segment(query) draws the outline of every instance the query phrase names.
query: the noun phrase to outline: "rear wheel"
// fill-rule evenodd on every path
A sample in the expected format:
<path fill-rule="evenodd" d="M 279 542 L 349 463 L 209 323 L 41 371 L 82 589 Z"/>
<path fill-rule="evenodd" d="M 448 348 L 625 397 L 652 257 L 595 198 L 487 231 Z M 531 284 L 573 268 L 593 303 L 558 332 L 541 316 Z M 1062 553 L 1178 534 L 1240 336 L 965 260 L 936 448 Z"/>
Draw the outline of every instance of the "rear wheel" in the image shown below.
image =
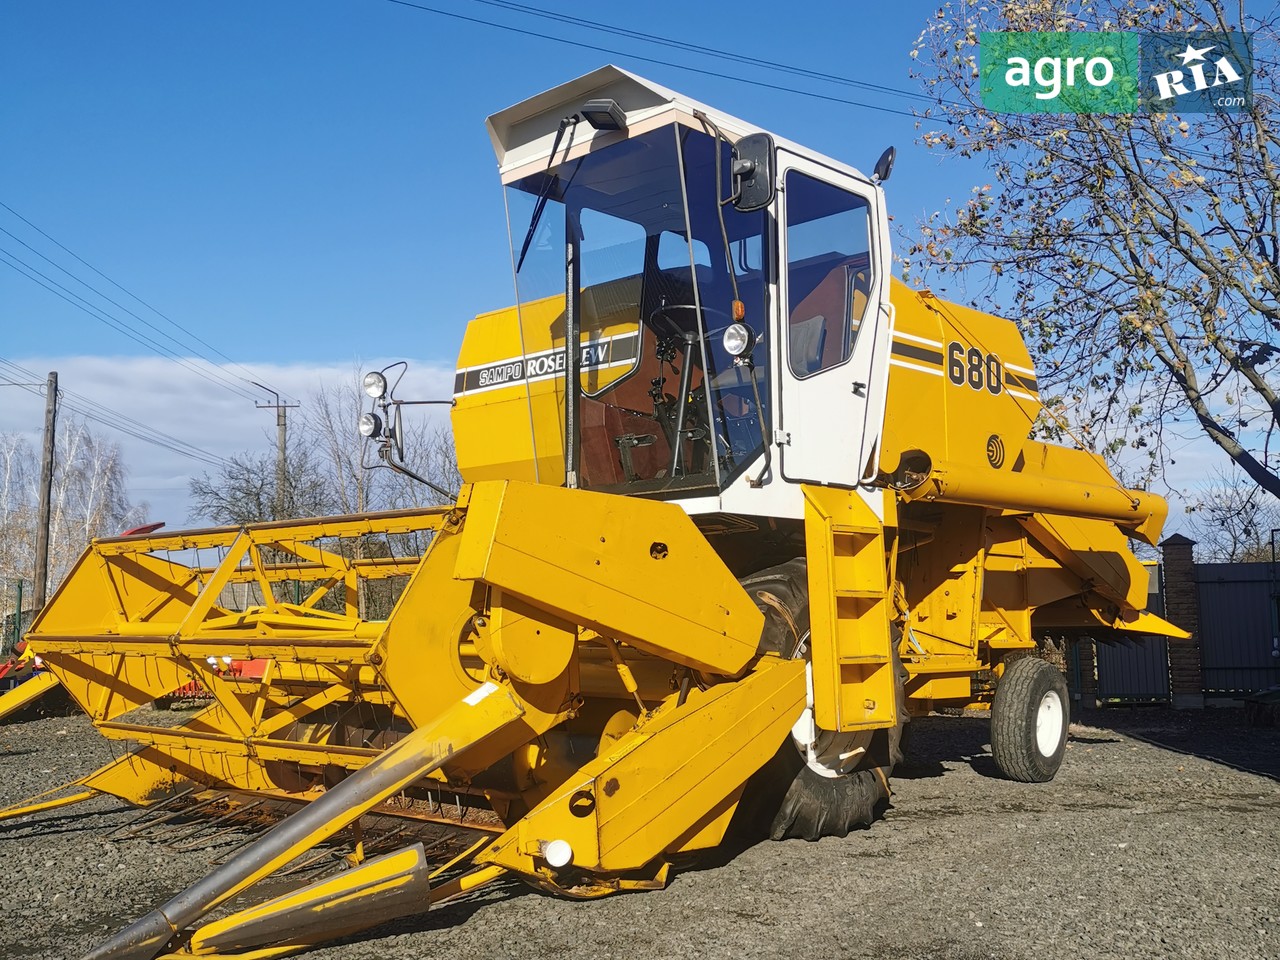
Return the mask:
<path fill-rule="evenodd" d="M 1066 681 L 1061 671 L 1045 661 L 1026 656 L 1007 665 L 993 699 L 991 713 L 991 743 L 993 756 L 999 769 L 1009 778 L 1021 782 L 1047 782 L 1053 778 L 1061 765 L 1065 751 L 1069 722 L 1069 702 Z"/>
<path fill-rule="evenodd" d="M 813 721 L 811 680 L 809 705 L 773 758 L 748 783 L 740 809 L 739 823 L 747 832 L 767 835 L 772 839 L 799 838 L 815 840 L 825 836 L 845 836 L 853 829 L 866 827 L 880 817 L 889 804 L 889 777 L 895 764 L 901 759 L 900 742 L 905 717 L 903 685 L 906 677 L 898 661 L 895 644 L 893 659 L 897 689 L 898 721 L 893 728 L 871 732 L 838 733 L 819 729 Z M 790 658 L 809 658 L 810 631 L 806 561 L 799 559 L 765 570 L 744 579 L 742 585 L 766 616 L 760 650 Z"/>

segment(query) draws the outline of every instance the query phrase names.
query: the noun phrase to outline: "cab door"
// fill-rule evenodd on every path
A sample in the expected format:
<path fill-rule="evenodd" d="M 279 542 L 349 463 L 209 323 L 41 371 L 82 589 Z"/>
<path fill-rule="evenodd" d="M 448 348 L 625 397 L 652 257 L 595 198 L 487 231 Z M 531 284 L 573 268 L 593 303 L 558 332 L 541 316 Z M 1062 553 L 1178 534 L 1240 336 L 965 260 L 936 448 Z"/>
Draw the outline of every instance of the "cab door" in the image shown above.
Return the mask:
<path fill-rule="evenodd" d="M 883 418 L 890 330 L 888 298 L 888 249 L 882 191 L 869 183 L 782 150 L 778 153 L 781 206 L 779 221 L 781 394 L 779 443 L 782 479 L 854 487 L 867 469 Z"/>

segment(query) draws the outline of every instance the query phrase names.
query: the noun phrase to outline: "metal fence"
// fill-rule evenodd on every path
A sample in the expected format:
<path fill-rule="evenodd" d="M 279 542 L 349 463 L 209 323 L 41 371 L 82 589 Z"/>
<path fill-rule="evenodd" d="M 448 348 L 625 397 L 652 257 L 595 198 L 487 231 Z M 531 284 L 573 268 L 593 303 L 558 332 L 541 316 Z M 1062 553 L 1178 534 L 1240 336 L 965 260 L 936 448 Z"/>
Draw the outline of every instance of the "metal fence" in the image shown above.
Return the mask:
<path fill-rule="evenodd" d="M 20 581 L 8 581 L 0 580 L 0 587 L 4 592 L 0 597 L 0 660 L 7 656 L 16 645 L 25 631 L 29 628 L 34 617 L 34 611 L 24 608 L 30 597 L 30 584 Z"/>
<path fill-rule="evenodd" d="M 1147 636 L 1137 640 L 1126 639 L 1116 643 L 1096 643 L 1097 696 L 1100 701 L 1114 703 L 1157 703 L 1170 701 L 1170 679 L 1167 641 L 1163 637 Z M 1162 567 L 1152 563 L 1150 570 L 1149 591 L 1147 609 L 1160 616 L 1164 613 Z"/>
<path fill-rule="evenodd" d="M 1255 692 L 1280 683 L 1280 601 L 1278 597 L 1276 567 L 1269 563 L 1207 563 L 1195 565 L 1195 576 L 1198 594 L 1204 691 L 1208 694 L 1226 695 Z"/>
<path fill-rule="evenodd" d="M 1167 640 L 1157 636 L 1149 636 L 1138 642 L 1126 640 L 1115 644 L 1097 643 L 1096 649 L 1098 686 L 1097 697 L 1104 702 L 1127 703 L 1157 703 L 1170 701 L 1170 681 Z"/>

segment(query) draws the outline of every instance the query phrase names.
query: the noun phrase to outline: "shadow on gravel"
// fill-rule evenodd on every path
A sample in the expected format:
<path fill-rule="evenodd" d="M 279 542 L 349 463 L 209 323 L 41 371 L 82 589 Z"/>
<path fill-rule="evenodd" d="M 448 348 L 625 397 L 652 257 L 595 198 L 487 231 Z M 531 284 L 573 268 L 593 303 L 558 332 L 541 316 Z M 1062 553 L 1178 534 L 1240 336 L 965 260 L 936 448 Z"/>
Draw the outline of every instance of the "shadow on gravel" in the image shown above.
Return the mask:
<path fill-rule="evenodd" d="M 106 828 L 101 821 L 102 817 L 121 812 L 117 809 L 86 811 L 48 816 L 34 815 L 37 819 L 25 819 L 0 822 L 0 840 L 17 840 L 48 836 L 89 832 L 103 832 Z"/>
<path fill-rule="evenodd" d="M 986 718 L 933 716 L 914 718 L 908 725 L 904 761 L 895 768 L 893 778 L 908 780 L 943 777 L 951 765 L 966 763 L 980 776 L 997 779 L 1003 779 L 988 749 L 990 738 L 990 724 Z"/>
<path fill-rule="evenodd" d="M 505 880 L 486 887 L 465 898 L 422 913 L 394 920 L 344 939 L 324 944 L 330 946 L 357 943 L 372 947 L 381 939 L 409 934 L 428 933 L 463 925 L 478 911 L 490 905 L 526 896 L 536 895 L 542 892 L 519 881 Z"/>
<path fill-rule="evenodd" d="M 1116 706 L 1080 711 L 1076 720 L 1089 726 L 1113 731 L 1126 737 L 1181 754 L 1195 756 L 1230 768 L 1280 781 L 1280 729 L 1252 727 L 1246 723 L 1243 709 L 1234 708 L 1208 708 L 1200 710 L 1176 710 L 1162 706 Z"/>

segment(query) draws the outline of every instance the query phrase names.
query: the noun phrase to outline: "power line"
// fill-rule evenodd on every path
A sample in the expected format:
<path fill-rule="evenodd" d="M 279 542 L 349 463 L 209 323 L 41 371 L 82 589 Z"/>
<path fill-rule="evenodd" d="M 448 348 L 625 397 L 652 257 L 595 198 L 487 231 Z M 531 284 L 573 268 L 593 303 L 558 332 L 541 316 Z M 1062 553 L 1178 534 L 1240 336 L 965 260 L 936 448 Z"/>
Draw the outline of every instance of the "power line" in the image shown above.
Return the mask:
<path fill-rule="evenodd" d="M 211 466 L 223 466 L 228 462 L 223 458 L 157 430 L 152 427 L 71 391 L 59 390 L 64 397 L 71 398 L 64 401 L 64 407 L 91 421 L 182 456 L 199 461 Z M 36 396 L 43 396 L 43 392 L 37 388 L 26 390 Z M 0 359 L 0 366 L 15 366 L 11 362 Z M 24 386 L 12 380 L 5 380 L 10 384 Z"/>
<path fill-rule="evenodd" d="M 0 233 L 4 233 L 58 270 L 96 295 L 134 318 L 152 330 L 159 336 L 163 337 L 182 350 L 190 350 L 202 359 L 208 360 L 188 345 L 169 334 L 103 293 L 23 240 L 1 226 Z M 64 287 L 58 284 L 60 288 L 105 314 L 106 311 Z M 235 386 L 239 393 L 239 387 L 232 378 L 225 378 L 229 386 Z M 16 260 L 18 259 L 9 251 L 0 247 L 0 251 Z M 168 356 L 172 354 L 168 347 L 154 346 L 158 349 L 164 349 Z M 126 323 L 118 317 L 112 315 L 112 319 L 122 324 Z M 148 338 L 149 343 L 155 343 Z"/>
<path fill-rule="evenodd" d="M 0 248 L 0 262 L 59 297 L 78 309 L 138 343 L 147 347 L 215 385 L 230 390 L 247 399 L 256 399 L 253 395 L 224 375 L 217 379 L 198 367 L 191 360 L 182 357 L 143 334 L 133 330 L 95 305 L 33 267 L 7 250 Z"/>
<path fill-rule="evenodd" d="M 443 10 L 406 0 L 384 0 L 389 3 L 449 18 L 607 54 L 660 65 L 708 76 L 723 78 L 723 73 L 605 47 L 594 44 L 546 34 L 494 21 Z M 915 119 L 916 115 L 907 111 L 832 95 L 813 92 L 758 80 L 734 78 L 739 82 L 777 91 L 858 107 Z"/>
<path fill-rule="evenodd" d="M 171 435 L 165 433 L 145 423 L 73 391 L 60 389 L 60 393 L 67 398 L 64 402 L 65 407 L 87 419 L 179 455 L 205 463 L 211 466 L 222 466 L 228 463 L 226 459 Z M 0 357 L 0 376 L 5 377 L 4 382 L 21 387 L 36 396 L 44 396 L 38 384 L 11 379 L 13 375 L 36 379 L 33 372 L 13 361 Z"/>
<path fill-rule="evenodd" d="M 769 70 L 853 87 L 918 101 L 926 99 L 920 93 L 797 66 L 753 57 L 738 53 L 730 53 L 707 46 L 667 38 L 607 23 L 580 18 L 506 0 L 472 0 L 480 4 L 505 9 L 535 17 L 573 25 L 586 29 L 612 34 L 728 61 L 737 64 L 748 64 Z"/>
<path fill-rule="evenodd" d="M 251 372 L 217 348 L 122 285 L 74 252 L 6 203 L 0 200 L 0 206 L 71 257 L 121 291 L 148 310 L 221 358 L 246 373 Z M 4 232 L 9 235 L 76 280 L 109 302 L 116 303 L 95 288 L 43 255 L 5 229 Z M 174 343 L 178 343 L 185 349 L 192 349 L 166 333 L 161 333 Z M 121 306 L 125 310 L 140 321 L 155 329 L 153 325 Z M 205 359 L 210 360 L 194 349 L 193 352 Z"/>

